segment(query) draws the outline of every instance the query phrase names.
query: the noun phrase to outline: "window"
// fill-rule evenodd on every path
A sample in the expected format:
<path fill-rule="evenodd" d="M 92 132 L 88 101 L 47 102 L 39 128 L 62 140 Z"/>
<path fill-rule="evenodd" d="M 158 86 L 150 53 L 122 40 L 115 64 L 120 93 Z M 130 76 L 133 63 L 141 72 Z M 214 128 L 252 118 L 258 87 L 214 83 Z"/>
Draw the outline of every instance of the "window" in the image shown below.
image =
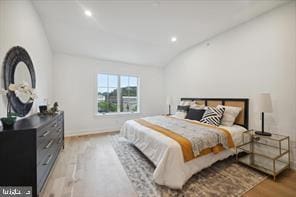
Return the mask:
<path fill-rule="evenodd" d="M 109 113 L 134 112 L 139 112 L 138 85 L 138 77 L 132 76 L 121 75 L 105 74 L 97 74 L 97 103 L 98 109 L 97 107 L 97 112 L 102 114 Z"/>

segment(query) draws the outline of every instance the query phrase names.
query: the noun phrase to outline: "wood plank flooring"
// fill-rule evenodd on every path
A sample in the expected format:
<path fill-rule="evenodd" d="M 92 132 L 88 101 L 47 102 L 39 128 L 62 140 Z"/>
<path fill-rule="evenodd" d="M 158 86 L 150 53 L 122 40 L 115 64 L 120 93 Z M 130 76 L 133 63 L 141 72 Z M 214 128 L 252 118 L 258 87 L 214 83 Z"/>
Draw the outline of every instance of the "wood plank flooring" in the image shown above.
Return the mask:
<path fill-rule="evenodd" d="M 94 135 L 91 135 L 76 137 L 65 138 L 65 149 L 62 151 L 50 176 L 44 190 L 40 196 L 43 197 L 122 197 L 132 197 L 137 196 L 112 146 L 108 135 L 102 134 L 98 134 Z M 270 178 L 264 181 L 244 195 L 247 197 L 277 196 L 296 196 L 296 171 L 288 170 L 278 177 L 277 181 L 275 182 Z"/>
<path fill-rule="evenodd" d="M 65 138 L 65 148 L 61 153 L 58 159 L 55 167 L 41 196 L 48 197 L 114 197 L 137 196 L 133 189 L 131 184 L 111 144 L 107 135 L 90 135 L 88 136 Z"/>
<path fill-rule="evenodd" d="M 276 181 L 273 181 L 273 178 L 270 177 L 266 180 L 259 184 L 251 190 L 244 195 L 246 197 L 260 197 L 264 196 L 273 197 L 295 197 L 296 195 L 296 172 L 292 170 L 286 170 L 281 174 L 277 177 Z"/>

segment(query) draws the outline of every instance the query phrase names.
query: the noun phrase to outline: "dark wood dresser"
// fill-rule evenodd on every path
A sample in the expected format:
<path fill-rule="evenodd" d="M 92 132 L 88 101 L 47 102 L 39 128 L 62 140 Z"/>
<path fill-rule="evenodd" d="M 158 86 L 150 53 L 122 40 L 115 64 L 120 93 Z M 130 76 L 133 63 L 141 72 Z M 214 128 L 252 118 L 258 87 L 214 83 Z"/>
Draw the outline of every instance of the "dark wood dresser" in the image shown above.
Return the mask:
<path fill-rule="evenodd" d="M 60 112 L 55 115 L 44 115 L 40 116 L 36 114 L 26 118 L 17 121 L 12 130 L 4 130 L 0 129 L 0 186 L 32 186 L 32 192 L 34 197 L 38 195 L 42 189 L 55 162 L 57 157 L 64 146 L 64 112 Z"/>

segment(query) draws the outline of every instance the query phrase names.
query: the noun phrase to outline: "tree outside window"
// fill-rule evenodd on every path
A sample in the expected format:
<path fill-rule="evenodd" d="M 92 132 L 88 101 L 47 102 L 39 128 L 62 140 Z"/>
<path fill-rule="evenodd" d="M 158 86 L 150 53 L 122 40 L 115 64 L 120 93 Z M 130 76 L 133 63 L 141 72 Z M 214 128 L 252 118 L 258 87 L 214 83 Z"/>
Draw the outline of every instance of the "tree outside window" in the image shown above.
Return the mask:
<path fill-rule="evenodd" d="M 138 95 L 138 77 L 132 76 L 121 75 L 103 74 L 98 74 L 97 79 L 98 95 L 97 93 L 98 113 L 109 113 L 132 112 L 139 112 Z"/>

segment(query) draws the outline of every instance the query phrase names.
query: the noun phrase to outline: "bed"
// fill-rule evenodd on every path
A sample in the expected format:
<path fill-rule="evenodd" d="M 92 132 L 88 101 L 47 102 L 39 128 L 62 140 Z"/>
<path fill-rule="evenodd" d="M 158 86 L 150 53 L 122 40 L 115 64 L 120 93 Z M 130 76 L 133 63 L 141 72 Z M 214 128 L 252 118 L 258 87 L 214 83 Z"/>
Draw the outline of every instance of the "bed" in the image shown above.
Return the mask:
<path fill-rule="evenodd" d="M 195 101 L 202 103 L 206 106 L 214 107 L 218 105 L 231 106 L 239 107 L 242 109 L 235 120 L 235 124 L 230 127 L 220 126 L 216 128 L 212 127 L 208 127 L 197 121 L 177 118 L 168 116 L 161 116 L 147 117 L 140 120 L 130 120 L 125 122 L 120 131 L 120 135 L 136 146 L 156 167 L 153 175 L 153 179 L 157 184 L 167 186 L 174 189 L 182 189 L 183 186 L 190 177 L 201 170 L 210 166 L 217 161 L 225 159 L 235 154 L 235 146 L 239 144 L 242 138 L 242 134 L 248 127 L 248 99 L 206 98 L 182 98 L 181 101 Z M 186 143 L 182 144 L 175 138 L 169 137 L 161 132 L 166 132 L 166 130 L 162 131 L 163 127 L 158 128 L 148 125 L 153 122 L 159 124 L 163 124 L 167 128 L 172 128 L 176 130 L 181 130 L 185 133 L 198 133 L 206 136 L 210 131 L 217 136 L 221 137 L 220 150 L 204 152 L 205 149 L 196 147 L 194 142 L 191 143 L 192 147 L 192 155 L 186 154 Z M 204 141 L 210 144 L 211 142 L 210 138 Z M 226 133 L 231 137 L 230 138 L 224 137 Z M 200 144 L 205 144 L 204 142 Z"/>

